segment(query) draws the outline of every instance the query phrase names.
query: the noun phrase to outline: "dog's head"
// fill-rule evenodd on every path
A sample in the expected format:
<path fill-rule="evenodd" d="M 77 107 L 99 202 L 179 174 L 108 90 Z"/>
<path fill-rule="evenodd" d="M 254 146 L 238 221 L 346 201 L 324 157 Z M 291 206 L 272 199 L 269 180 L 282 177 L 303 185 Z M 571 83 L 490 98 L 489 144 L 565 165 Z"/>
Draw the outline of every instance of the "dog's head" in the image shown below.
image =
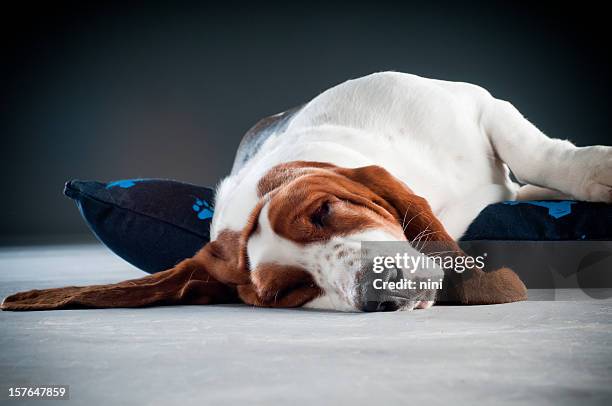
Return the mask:
<path fill-rule="evenodd" d="M 258 186 L 260 202 L 253 212 L 243 238 L 251 285 L 238 290 L 245 301 L 254 304 L 274 304 L 284 295 L 299 290 L 303 293 L 293 305 L 338 310 L 392 310 L 414 307 L 432 301 L 435 292 L 416 292 L 402 296 L 390 295 L 380 300 L 372 300 L 369 281 L 362 262 L 361 242 L 366 241 L 415 241 L 425 239 L 451 241 L 425 200 L 415 194 L 404 184 L 380 167 L 372 166 L 353 169 L 341 168 L 324 163 L 304 162 L 293 162 L 275 167 L 262 178 Z"/>
<path fill-rule="evenodd" d="M 436 290 L 378 293 L 373 300 L 370 290 L 373 284 L 362 262 L 361 242 L 366 241 L 406 241 L 412 244 L 415 255 L 417 242 L 426 240 L 443 243 L 445 251 L 457 256 L 464 255 L 432 212 L 426 200 L 416 195 L 404 184 L 381 167 L 373 166 L 350 169 L 318 162 L 292 162 L 274 167 L 258 182 L 258 201 L 243 230 L 220 230 L 216 239 L 208 244 L 193 257 L 170 270 L 135 281 L 100 287 L 66 288 L 20 293 L 5 299 L 3 309 L 22 310 L 76 307 L 107 307 L 186 303 L 206 304 L 239 301 L 256 306 L 277 307 L 309 307 L 347 311 L 368 311 L 409 309 L 429 306 L 436 297 Z M 466 303 L 495 303 L 519 300 L 525 297 L 524 286 L 511 271 L 503 269 L 487 275 L 477 268 L 470 274 L 446 276 L 446 299 Z M 401 279 L 404 275 L 399 271 L 381 276 L 386 279 Z"/>

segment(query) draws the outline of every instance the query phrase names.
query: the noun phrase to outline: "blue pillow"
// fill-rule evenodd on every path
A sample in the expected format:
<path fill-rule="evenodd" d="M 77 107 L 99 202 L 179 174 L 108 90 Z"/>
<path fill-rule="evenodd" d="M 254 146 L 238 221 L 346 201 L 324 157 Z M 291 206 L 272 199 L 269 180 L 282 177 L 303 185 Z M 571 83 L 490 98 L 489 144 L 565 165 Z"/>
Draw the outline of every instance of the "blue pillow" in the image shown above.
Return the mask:
<path fill-rule="evenodd" d="M 208 188 L 170 180 L 154 179 L 132 179 L 107 183 L 73 180 L 66 183 L 64 193 L 75 201 L 84 219 L 97 238 L 123 259 L 146 272 L 153 273 L 169 269 L 182 260 L 191 256 L 209 241 L 209 230 L 213 212 L 213 201 L 214 191 Z"/>
<path fill-rule="evenodd" d="M 529 289 L 543 289 L 536 300 L 555 300 L 556 289 L 567 288 L 582 288 L 587 295 L 596 298 L 610 297 L 599 288 L 608 288 L 612 286 L 612 274 L 608 271 L 612 265 L 612 252 L 610 242 L 612 238 L 612 204 L 571 201 L 509 201 L 487 206 L 472 223 L 459 244 L 472 256 L 482 255 L 486 256 L 486 267 L 491 270 L 506 266 L 512 268 Z"/>
<path fill-rule="evenodd" d="M 510 240 L 549 241 L 610 240 L 612 236 L 612 205 L 607 204 L 576 201 L 508 201 L 490 205 L 484 209 L 469 227 L 462 239 L 467 241 L 486 240 Z"/>

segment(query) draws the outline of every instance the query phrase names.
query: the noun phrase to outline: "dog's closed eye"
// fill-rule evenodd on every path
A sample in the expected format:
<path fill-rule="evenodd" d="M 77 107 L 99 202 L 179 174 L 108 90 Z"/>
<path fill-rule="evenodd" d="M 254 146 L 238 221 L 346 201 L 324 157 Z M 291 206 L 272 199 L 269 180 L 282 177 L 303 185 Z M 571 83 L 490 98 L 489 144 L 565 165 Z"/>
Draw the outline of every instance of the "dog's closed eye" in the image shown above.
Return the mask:
<path fill-rule="evenodd" d="M 310 219 L 313 225 L 322 228 L 327 225 L 327 221 L 331 213 L 331 206 L 329 202 L 325 201 L 312 213 Z"/>

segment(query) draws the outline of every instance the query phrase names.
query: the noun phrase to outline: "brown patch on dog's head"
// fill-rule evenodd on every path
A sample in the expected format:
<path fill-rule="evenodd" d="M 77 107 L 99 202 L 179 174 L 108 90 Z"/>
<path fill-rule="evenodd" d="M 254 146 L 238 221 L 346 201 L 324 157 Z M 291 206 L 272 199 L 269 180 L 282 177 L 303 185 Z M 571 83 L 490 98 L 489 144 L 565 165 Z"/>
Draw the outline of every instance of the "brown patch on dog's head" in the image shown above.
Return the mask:
<path fill-rule="evenodd" d="M 275 231 L 297 242 L 305 242 L 377 227 L 386 222 L 390 232 L 397 232 L 397 226 L 403 227 L 410 220 L 409 225 L 402 230 L 407 240 L 411 240 L 428 227 L 432 230 L 432 240 L 452 240 L 432 212 L 426 200 L 412 192 L 409 187 L 400 181 L 379 165 L 352 169 L 338 167 L 328 163 L 297 161 L 279 165 L 271 169 L 258 183 L 259 196 L 268 196 L 270 201 L 270 215 Z M 326 230 L 314 229 L 307 223 L 315 223 L 328 213 L 328 205 L 343 203 L 348 210 L 335 212 L 336 216 L 328 219 L 336 224 L 329 224 Z"/>

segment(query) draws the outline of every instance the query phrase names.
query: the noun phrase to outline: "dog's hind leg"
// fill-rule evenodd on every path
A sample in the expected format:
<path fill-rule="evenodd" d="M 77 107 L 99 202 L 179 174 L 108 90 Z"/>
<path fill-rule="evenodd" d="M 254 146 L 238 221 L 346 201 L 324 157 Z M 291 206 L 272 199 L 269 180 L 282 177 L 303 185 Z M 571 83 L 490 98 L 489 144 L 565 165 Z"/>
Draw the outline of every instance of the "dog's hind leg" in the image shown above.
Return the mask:
<path fill-rule="evenodd" d="M 605 146 L 577 147 L 568 141 L 549 138 L 532 124 L 510 103 L 492 98 L 488 98 L 482 101 L 481 123 L 496 153 L 502 161 L 506 163 L 521 182 L 532 185 L 555 190 L 579 200 L 612 202 L 612 148 Z"/>

